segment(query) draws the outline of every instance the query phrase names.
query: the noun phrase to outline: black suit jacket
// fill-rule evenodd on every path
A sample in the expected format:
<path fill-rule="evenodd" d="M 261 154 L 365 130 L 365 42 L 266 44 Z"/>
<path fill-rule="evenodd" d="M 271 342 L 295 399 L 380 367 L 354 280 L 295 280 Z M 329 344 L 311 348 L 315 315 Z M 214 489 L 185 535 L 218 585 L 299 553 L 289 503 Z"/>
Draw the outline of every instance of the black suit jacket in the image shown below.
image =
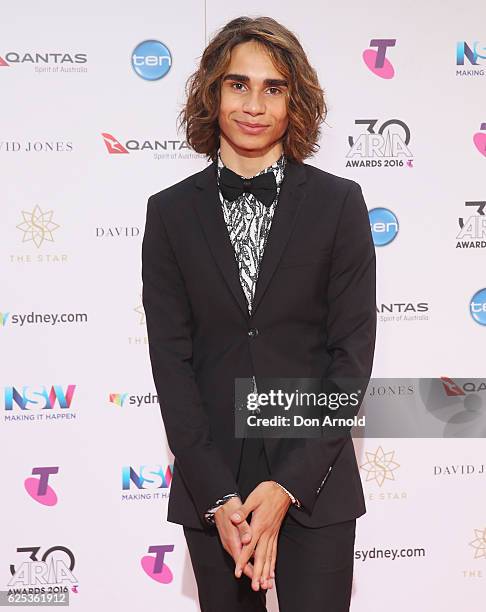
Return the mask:
<path fill-rule="evenodd" d="M 167 520 L 190 527 L 208 528 L 203 513 L 221 496 L 237 489 L 236 478 L 242 443 L 234 434 L 234 378 L 267 377 L 371 377 L 376 331 L 375 254 L 366 206 L 359 183 L 330 174 L 311 165 L 288 161 L 259 273 L 250 317 L 239 277 L 238 267 L 224 219 L 217 186 L 216 163 L 149 197 L 142 251 L 143 304 L 146 315 L 151 364 L 169 446 L 175 457 Z M 302 502 L 302 509 L 289 507 L 290 514 L 303 525 L 317 527 L 358 517 L 366 512 L 362 488 L 351 435 L 336 438 L 264 439 L 272 476 Z"/>

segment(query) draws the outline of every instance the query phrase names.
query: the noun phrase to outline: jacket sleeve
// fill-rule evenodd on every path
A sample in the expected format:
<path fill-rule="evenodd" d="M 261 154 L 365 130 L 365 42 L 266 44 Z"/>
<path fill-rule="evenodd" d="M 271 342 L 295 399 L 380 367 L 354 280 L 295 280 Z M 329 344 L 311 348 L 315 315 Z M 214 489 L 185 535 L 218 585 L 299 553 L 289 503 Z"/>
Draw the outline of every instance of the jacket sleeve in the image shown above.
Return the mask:
<path fill-rule="evenodd" d="M 327 371 L 323 373 L 323 388 L 336 389 L 333 379 L 359 379 L 361 383 L 368 384 L 371 374 L 374 354 L 376 330 L 376 259 L 367 210 L 360 185 L 352 180 L 343 204 L 334 241 L 327 295 L 328 309 L 327 326 L 327 349 L 331 356 L 331 361 Z M 305 439 L 288 454 L 284 463 L 278 464 L 271 476 L 290 490 L 301 502 L 303 511 L 311 513 L 324 480 L 351 434 Z"/>
<path fill-rule="evenodd" d="M 142 299 L 145 312 L 152 372 L 160 403 L 161 412 L 169 446 L 178 463 L 183 480 L 190 491 L 199 515 L 204 523 L 204 514 L 214 501 L 229 491 L 238 490 L 235 478 L 211 438 L 208 418 L 200 395 L 192 365 L 192 315 L 184 281 L 168 236 L 160 208 L 161 201 L 152 195 L 148 200 L 145 229 L 142 246 L 142 272 L 143 288 Z"/>

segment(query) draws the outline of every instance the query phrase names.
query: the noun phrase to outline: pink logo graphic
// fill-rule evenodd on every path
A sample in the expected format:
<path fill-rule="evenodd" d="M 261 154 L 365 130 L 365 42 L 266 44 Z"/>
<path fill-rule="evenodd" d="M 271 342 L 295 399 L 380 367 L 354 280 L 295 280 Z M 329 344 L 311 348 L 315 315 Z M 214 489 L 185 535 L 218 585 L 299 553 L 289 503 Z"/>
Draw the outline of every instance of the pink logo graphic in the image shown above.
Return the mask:
<path fill-rule="evenodd" d="M 174 545 L 161 545 L 159 546 L 150 546 L 148 550 L 149 553 L 155 553 L 155 557 L 147 555 L 142 558 L 141 563 L 142 567 L 146 574 L 154 580 L 163 584 L 167 584 L 173 581 L 173 574 L 168 565 L 164 564 L 164 559 L 165 553 L 174 551 Z"/>
<path fill-rule="evenodd" d="M 473 141 L 475 145 L 478 150 L 482 155 L 486 156 L 486 123 L 482 123 L 480 127 L 480 131 L 474 134 Z"/>
<path fill-rule="evenodd" d="M 10 66 L 1 56 L 0 59 L 0 67 L 10 67 Z"/>
<path fill-rule="evenodd" d="M 362 57 L 366 65 L 372 73 L 381 78 L 386 79 L 392 79 L 395 74 L 394 68 L 390 61 L 386 58 L 386 54 L 388 47 L 394 47 L 396 43 L 396 39 L 372 39 L 370 42 L 370 47 L 376 47 L 377 51 L 371 48 L 365 50 Z"/>
<path fill-rule="evenodd" d="M 128 154 L 129 152 L 115 137 L 108 133 L 102 133 L 103 139 L 109 153 L 112 154 Z"/>
<path fill-rule="evenodd" d="M 32 470 L 32 475 L 39 475 L 40 479 L 34 478 L 28 478 L 24 481 L 24 485 L 27 492 L 35 501 L 46 506 L 53 506 L 57 504 L 58 498 L 53 488 L 48 484 L 49 476 L 52 474 L 57 474 L 60 468 L 56 467 L 37 467 Z"/>

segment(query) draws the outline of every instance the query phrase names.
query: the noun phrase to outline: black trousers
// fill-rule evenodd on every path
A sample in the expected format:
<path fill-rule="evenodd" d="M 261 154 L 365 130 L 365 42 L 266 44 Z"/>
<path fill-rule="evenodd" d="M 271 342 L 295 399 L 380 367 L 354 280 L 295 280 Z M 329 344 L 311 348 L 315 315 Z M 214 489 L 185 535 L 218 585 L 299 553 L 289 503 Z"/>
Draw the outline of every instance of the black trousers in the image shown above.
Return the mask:
<path fill-rule="evenodd" d="M 356 519 L 318 528 L 308 528 L 301 525 L 288 514 L 283 520 L 278 538 L 277 558 L 275 570 L 275 583 L 280 612 L 349 612 L 353 573 L 353 565 Z M 217 529 L 202 530 L 183 527 L 197 584 L 201 612 L 266 612 L 266 590 L 253 591 L 250 579 L 243 574 L 238 580 L 234 575 L 235 562 L 222 546 Z M 244 501 L 258 483 L 271 478 L 262 439 L 245 438 L 243 447 L 238 476 L 239 489 Z"/>

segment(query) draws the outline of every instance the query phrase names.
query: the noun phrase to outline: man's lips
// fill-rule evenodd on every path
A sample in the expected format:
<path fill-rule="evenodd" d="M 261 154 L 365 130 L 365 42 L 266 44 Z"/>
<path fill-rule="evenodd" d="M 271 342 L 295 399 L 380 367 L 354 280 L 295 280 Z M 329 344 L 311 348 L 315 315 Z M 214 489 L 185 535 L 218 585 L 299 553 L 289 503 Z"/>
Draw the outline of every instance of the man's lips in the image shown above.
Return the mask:
<path fill-rule="evenodd" d="M 246 122 L 238 121 L 236 122 L 249 127 L 267 127 L 267 125 L 265 124 L 250 123 Z"/>

